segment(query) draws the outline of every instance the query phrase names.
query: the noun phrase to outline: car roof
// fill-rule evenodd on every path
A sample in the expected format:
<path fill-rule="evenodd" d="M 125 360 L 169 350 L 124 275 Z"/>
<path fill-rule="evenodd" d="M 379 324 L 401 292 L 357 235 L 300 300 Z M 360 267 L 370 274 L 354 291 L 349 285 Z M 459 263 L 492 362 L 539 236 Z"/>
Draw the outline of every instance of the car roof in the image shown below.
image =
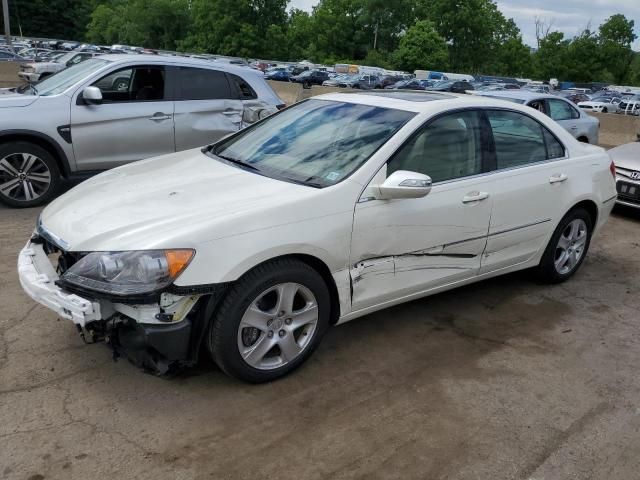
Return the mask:
<path fill-rule="evenodd" d="M 502 97 L 520 100 L 527 102 L 528 101 L 541 99 L 548 98 L 562 98 L 555 95 L 548 94 L 537 92 L 530 91 L 525 89 L 518 90 L 504 90 L 498 91 L 480 92 L 476 95 L 481 96 Z"/>
<path fill-rule="evenodd" d="M 248 67 L 239 66 L 223 62 L 218 62 L 190 57 L 157 55 L 151 54 L 102 54 L 95 57 L 107 60 L 114 63 L 119 62 L 128 62 L 183 66 L 202 67 L 224 71 L 242 76 L 248 74 L 262 77 L 263 73 Z"/>
<path fill-rule="evenodd" d="M 489 97 L 473 95 L 446 93 L 431 91 L 426 92 L 420 91 L 413 92 L 409 91 L 399 92 L 393 91 L 376 90 L 358 93 L 330 93 L 311 98 L 316 99 L 336 101 L 374 106 L 408 111 L 418 113 L 430 113 L 441 110 L 445 104 L 448 108 L 493 107 L 530 112 L 530 108 L 516 103 Z"/>

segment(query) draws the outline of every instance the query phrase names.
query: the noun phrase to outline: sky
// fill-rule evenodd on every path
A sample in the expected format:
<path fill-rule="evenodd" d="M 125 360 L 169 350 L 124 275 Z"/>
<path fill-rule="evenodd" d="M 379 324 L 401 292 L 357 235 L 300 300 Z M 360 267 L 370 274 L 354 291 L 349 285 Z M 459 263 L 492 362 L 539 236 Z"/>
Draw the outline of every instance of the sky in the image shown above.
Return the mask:
<path fill-rule="evenodd" d="M 595 30 L 605 19 L 614 14 L 621 13 L 635 21 L 635 34 L 640 37 L 640 0 L 497 0 L 498 7 L 507 18 L 513 18 L 522 32 L 524 42 L 533 47 L 536 43 L 534 18 L 539 17 L 547 22 L 553 22 L 553 30 L 558 30 L 564 33 L 566 37 L 571 37 L 582 31 L 587 25 L 591 24 L 591 30 Z M 319 0 L 291 0 L 289 6 L 309 11 L 317 4 Z M 640 38 L 633 45 L 634 50 L 640 50 Z"/>

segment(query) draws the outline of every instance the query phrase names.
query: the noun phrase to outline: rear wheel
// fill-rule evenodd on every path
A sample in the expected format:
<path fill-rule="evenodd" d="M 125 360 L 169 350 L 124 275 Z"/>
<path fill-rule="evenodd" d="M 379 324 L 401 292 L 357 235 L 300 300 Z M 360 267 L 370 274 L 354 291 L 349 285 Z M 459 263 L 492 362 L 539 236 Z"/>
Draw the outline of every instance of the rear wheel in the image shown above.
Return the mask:
<path fill-rule="evenodd" d="M 287 374 L 302 364 L 316 348 L 328 327 L 330 310 L 330 295 L 322 277 L 307 264 L 293 259 L 281 259 L 258 267 L 248 273 L 231 287 L 213 319 L 207 340 L 207 346 L 216 363 L 226 373 L 241 380 L 253 383 L 272 381 Z"/>
<path fill-rule="evenodd" d="M 593 228 L 591 216 L 587 211 L 580 207 L 568 213 L 561 221 L 553 234 L 537 269 L 538 277 L 546 283 L 559 283 L 568 279 L 577 271 L 584 260 L 589 247 Z"/>
<path fill-rule="evenodd" d="M 55 160 L 49 152 L 41 147 L 29 142 L 18 141 L 8 143 L 0 146 L 0 201 L 12 207 L 33 207 L 46 203 L 56 194 L 61 181 L 59 169 Z"/>

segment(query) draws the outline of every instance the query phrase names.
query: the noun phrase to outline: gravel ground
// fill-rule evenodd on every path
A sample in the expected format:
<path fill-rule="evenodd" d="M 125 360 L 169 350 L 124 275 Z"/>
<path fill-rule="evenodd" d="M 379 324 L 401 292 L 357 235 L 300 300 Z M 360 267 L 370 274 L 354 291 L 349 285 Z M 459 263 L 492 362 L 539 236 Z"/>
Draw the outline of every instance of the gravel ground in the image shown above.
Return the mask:
<path fill-rule="evenodd" d="M 0 210 L 0 300 L 5 310 L 0 317 L 0 477 L 6 479 L 146 479 L 255 478 L 300 479 L 352 478 L 373 479 L 633 479 L 640 470 L 640 378 L 635 370 L 639 359 L 640 213 L 619 209 L 596 240 L 582 269 L 570 282 L 552 287 L 535 284 L 526 272 L 495 279 L 386 310 L 333 329 L 308 364 L 287 378 L 272 384 L 249 386 L 227 378 L 208 361 L 170 380 L 148 376 L 125 361 L 113 362 L 105 345 L 84 346 L 73 325 L 34 303 L 21 292 L 15 268 L 17 254 L 31 232 L 39 210 Z"/>

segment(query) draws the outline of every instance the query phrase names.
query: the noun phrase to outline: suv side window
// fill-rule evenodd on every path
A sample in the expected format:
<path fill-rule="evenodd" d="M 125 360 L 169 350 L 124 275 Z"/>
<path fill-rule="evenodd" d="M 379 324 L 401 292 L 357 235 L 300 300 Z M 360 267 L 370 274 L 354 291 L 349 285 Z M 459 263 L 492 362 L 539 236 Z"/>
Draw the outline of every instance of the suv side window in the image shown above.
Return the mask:
<path fill-rule="evenodd" d="M 215 70 L 186 67 L 180 67 L 178 71 L 178 89 L 177 100 L 200 100 L 223 99 L 234 99 L 238 97 L 232 94 L 227 77 L 224 72 Z"/>
<path fill-rule="evenodd" d="M 256 99 L 257 95 L 253 89 L 245 80 L 240 77 L 236 75 L 227 73 L 227 75 L 232 86 L 232 88 L 235 88 L 240 99 L 245 100 Z"/>
<path fill-rule="evenodd" d="M 164 66 L 140 66 L 124 68 L 111 73 L 101 78 L 92 85 L 100 89 L 105 103 L 152 101 L 161 101 L 165 99 L 165 82 L 166 74 Z"/>
<path fill-rule="evenodd" d="M 530 117 L 518 112 L 502 110 L 487 110 L 486 114 L 490 124 L 494 140 L 497 170 L 511 168 L 564 156 L 564 147 L 542 124 Z"/>
<path fill-rule="evenodd" d="M 397 151 L 388 163 L 387 175 L 399 170 L 411 171 L 429 175 L 435 183 L 482 173 L 482 122 L 480 114 L 475 111 L 462 111 L 453 113 L 437 118 L 428 124 Z"/>
<path fill-rule="evenodd" d="M 557 121 L 562 120 L 568 120 L 578 118 L 580 116 L 578 112 L 574 110 L 572 106 L 567 102 L 563 100 L 555 99 L 548 99 L 549 109 L 549 115 L 552 119 Z"/>

